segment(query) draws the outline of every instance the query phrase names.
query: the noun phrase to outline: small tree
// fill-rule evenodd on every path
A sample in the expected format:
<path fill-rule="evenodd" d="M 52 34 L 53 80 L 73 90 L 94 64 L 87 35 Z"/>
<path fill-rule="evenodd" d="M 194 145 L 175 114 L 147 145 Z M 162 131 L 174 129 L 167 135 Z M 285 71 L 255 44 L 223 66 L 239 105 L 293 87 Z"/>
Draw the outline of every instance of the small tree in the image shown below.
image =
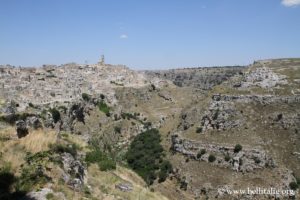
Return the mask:
<path fill-rule="evenodd" d="M 104 94 L 100 94 L 100 97 L 103 101 L 105 99 L 105 95 Z"/>
<path fill-rule="evenodd" d="M 52 116 L 54 123 L 56 123 L 61 119 L 60 112 L 55 108 L 53 108 L 49 110 Z"/>
<path fill-rule="evenodd" d="M 115 126 L 114 129 L 115 132 L 120 134 L 121 132 L 121 127 L 119 126 Z"/>
<path fill-rule="evenodd" d="M 200 155 L 204 155 L 206 153 L 206 149 L 201 149 L 200 153 L 202 154 Z"/>
<path fill-rule="evenodd" d="M 197 154 L 197 157 L 198 159 L 202 157 L 202 154 L 203 156 L 206 152 L 206 150 L 205 149 L 201 149 Z"/>
<path fill-rule="evenodd" d="M 299 186 L 298 185 L 296 182 L 291 182 L 289 185 L 292 190 L 297 190 Z"/>
<path fill-rule="evenodd" d="M 225 156 L 225 161 L 228 162 L 231 158 L 227 153 Z"/>
<path fill-rule="evenodd" d="M 238 144 L 236 144 L 234 150 L 235 153 L 237 153 L 242 150 L 242 145 Z"/>
<path fill-rule="evenodd" d="M 197 127 L 196 132 L 197 133 L 201 133 L 202 131 L 202 127 Z"/>
<path fill-rule="evenodd" d="M 82 99 L 85 101 L 89 101 L 90 99 L 90 95 L 89 95 L 86 93 L 82 93 Z"/>
<path fill-rule="evenodd" d="M 216 158 L 215 156 L 211 154 L 212 155 L 209 155 L 208 160 L 209 162 L 213 162 L 217 159 Z"/>

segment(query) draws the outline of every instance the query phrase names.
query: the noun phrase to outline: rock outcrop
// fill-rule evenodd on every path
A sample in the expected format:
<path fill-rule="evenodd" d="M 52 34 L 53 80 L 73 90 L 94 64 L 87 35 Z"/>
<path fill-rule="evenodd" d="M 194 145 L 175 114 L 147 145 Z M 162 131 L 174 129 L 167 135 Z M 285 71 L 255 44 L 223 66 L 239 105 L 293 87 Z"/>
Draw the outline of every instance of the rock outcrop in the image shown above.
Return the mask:
<path fill-rule="evenodd" d="M 85 168 L 81 162 L 73 157 L 70 153 L 63 153 L 62 156 L 62 160 L 64 172 L 63 178 L 66 183 L 76 190 L 81 190 L 84 184 L 86 171 Z"/>
<path fill-rule="evenodd" d="M 251 149 L 250 148 L 246 148 L 238 152 L 235 152 L 233 147 L 221 145 L 203 143 L 180 138 L 178 135 L 172 135 L 172 151 L 180 153 L 192 159 L 201 161 L 210 162 L 217 166 L 230 168 L 230 169 L 241 172 L 250 172 L 254 170 L 269 167 L 275 167 L 276 165 L 273 160 L 264 150 L 255 148 Z M 216 159 L 213 161 L 209 160 L 209 155 L 213 155 Z M 204 150 L 203 152 L 200 150 Z"/>
<path fill-rule="evenodd" d="M 29 134 L 28 128 L 26 122 L 22 120 L 18 120 L 17 122 L 16 120 L 16 129 L 18 138 L 20 138 L 24 137 Z"/>

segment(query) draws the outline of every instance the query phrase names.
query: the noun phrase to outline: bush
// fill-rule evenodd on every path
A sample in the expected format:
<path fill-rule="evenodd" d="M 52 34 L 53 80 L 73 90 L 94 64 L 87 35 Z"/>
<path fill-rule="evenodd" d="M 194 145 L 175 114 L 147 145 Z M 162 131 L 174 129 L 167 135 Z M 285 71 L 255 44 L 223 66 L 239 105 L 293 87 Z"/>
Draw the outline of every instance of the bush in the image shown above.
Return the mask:
<path fill-rule="evenodd" d="M 77 150 L 80 148 L 75 144 L 68 145 L 60 144 L 53 144 L 49 146 L 51 147 L 50 148 L 53 152 L 57 153 L 61 154 L 59 153 L 65 153 L 63 152 L 70 153 L 74 158 L 77 154 Z"/>
<path fill-rule="evenodd" d="M 206 153 L 206 149 L 201 149 L 200 151 L 201 155 L 204 155 Z"/>
<path fill-rule="evenodd" d="M 121 127 L 120 126 L 116 126 L 115 128 L 114 126 L 114 130 L 115 132 L 120 134 L 121 132 Z"/>
<path fill-rule="evenodd" d="M 61 119 L 60 112 L 55 108 L 53 108 L 49 110 L 52 116 L 54 123 L 56 123 Z"/>
<path fill-rule="evenodd" d="M 232 158 L 227 154 L 226 153 L 224 160 L 225 158 L 226 163 L 227 162 Z"/>
<path fill-rule="evenodd" d="M 82 93 L 82 99 L 85 101 L 90 101 L 90 95 L 86 93 Z"/>
<path fill-rule="evenodd" d="M 209 162 L 213 162 L 217 159 L 216 158 L 215 156 L 211 154 L 212 155 L 209 155 L 208 160 Z"/>
<path fill-rule="evenodd" d="M 206 150 L 205 149 L 201 149 L 197 154 L 197 157 L 198 159 L 202 157 L 202 154 L 203 156 L 206 152 Z"/>
<path fill-rule="evenodd" d="M 237 153 L 242 150 L 242 145 L 238 144 L 236 144 L 234 148 L 234 152 Z"/>
<path fill-rule="evenodd" d="M 108 105 L 103 101 L 101 101 L 97 103 L 99 110 L 106 114 L 107 115 L 109 115 L 110 109 Z"/>
<path fill-rule="evenodd" d="M 203 129 L 202 127 L 197 127 L 196 129 L 196 133 L 201 133 Z"/>
<path fill-rule="evenodd" d="M 104 94 L 100 94 L 100 97 L 103 101 L 105 99 L 105 95 Z"/>
<path fill-rule="evenodd" d="M 28 106 L 34 108 L 34 106 L 31 102 L 27 104 L 30 105 Z"/>
<path fill-rule="evenodd" d="M 172 172 L 172 167 L 171 163 L 163 159 L 163 149 L 160 143 L 160 135 L 157 129 L 151 129 L 142 133 L 135 137 L 130 146 L 125 156 L 129 166 L 138 174 L 143 178 L 148 185 L 152 184 L 156 178 L 156 174 L 158 173 L 159 181 L 162 182 L 166 179 L 167 175 Z"/>
<path fill-rule="evenodd" d="M 105 171 L 112 170 L 116 169 L 116 162 L 110 157 L 105 153 L 103 152 L 98 148 L 94 148 L 92 151 L 87 153 L 86 156 L 85 161 L 86 161 L 88 165 L 92 163 L 97 163 L 101 171 Z"/>
<path fill-rule="evenodd" d="M 255 157 L 254 160 L 256 164 L 259 164 L 261 161 L 259 158 Z"/>
<path fill-rule="evenodd" d="M 66 107 L 63 105 L 62 105 L 57 108 L 61 110 L 65 113 L 67 112 L 67 107 Z"/>
<path fill-rule="evenodd" d="M 296 182 L 291 182 L 289 185 L 289 187 L 293 190 L 297 190 L 299 186 Z"/>
<path fill-rule="evenodd" d="M 164 182 L 168 176 L 167 172 L 163 171 L 160 171 L 158 175 L 159 179 L 158 180 L 159 183 Z"/>
<path fill-rule="evenodd" d="M 46 195 L 46 199 L 49 200 L 54 199 L 54 194 L 53 193 L 49 193 Z"/>

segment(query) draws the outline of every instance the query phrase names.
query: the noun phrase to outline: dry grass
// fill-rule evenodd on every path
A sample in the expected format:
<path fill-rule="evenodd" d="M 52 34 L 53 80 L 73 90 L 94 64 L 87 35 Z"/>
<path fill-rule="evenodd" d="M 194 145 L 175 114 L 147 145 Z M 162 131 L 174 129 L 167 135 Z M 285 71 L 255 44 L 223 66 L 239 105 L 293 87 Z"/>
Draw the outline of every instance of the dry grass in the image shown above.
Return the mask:
<path fill-rule="evenodd" d="M 43 130 L 39 129 L 41 130 L 36 130 L 31 132 L 30 134 L 25 137 L 20 139 L 19 141 L 20 145 L 24 146 L 25 149 L 30 152 L 35 153 L 42 151 L 45 151 L 49 149 L 49 145 L 55 143 L 57 138 L 57 134 L 52 130 L 47 131 Z"/>
<path fill-rule="evenodd" d="M 88 170 L 88 184 L 92 186 L 93 189 L 92 194 L 95 197 L 102 197 L 102 199 L 128 199 L 132 200 L 139 199 L 145 199 L 149 200 L 154 199 L 167 200 L 167 198 L 161 194 L 157 192 L 151 192 L 150 189 L 145 187 L 145 183 L 140 177 L 130 170 L 121 166 L 117 166 L 117 168 L 115 171 L 105 172 L 100 171 L 96 165 L 91 165 Z M 125 182 L 129 182 L 133 184 L 133 190 L 129 192 L 122 192 L 116 188 L 115 190 L 115 185 L 119 183 L 123 183 Z"/>
<path fill-rule="evenodd" d="M 26 137 L 19 139 L 17 138 L 16 133 L 15 127 L 10 126 L 6 128 L 1 130 L 0 131 L 0 153 L 1 151 L 0 164 L 2 165 L 6 163 L 10 164 L 13 171 L 17 172 L 19 167 L 24 163 L 24 158 L 27 152 L 36 153 L 42 151 L 48 150 L 48 145 L 56 142 L 57 134 L 52 130 L 30 130 L 28 135 Z"/>

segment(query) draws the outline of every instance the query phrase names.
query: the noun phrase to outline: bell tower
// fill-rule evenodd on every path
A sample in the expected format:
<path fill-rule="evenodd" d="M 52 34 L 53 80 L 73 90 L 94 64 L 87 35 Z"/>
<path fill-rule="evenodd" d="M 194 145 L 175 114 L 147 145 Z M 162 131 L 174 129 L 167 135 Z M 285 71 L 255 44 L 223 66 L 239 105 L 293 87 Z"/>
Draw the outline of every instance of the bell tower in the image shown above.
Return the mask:
<path fill-rule="evenodd" d="M 105 59 L 104 55 L 101 55 L 101 57 L 98 63 L 100 65 L 105 65 Z"/>

